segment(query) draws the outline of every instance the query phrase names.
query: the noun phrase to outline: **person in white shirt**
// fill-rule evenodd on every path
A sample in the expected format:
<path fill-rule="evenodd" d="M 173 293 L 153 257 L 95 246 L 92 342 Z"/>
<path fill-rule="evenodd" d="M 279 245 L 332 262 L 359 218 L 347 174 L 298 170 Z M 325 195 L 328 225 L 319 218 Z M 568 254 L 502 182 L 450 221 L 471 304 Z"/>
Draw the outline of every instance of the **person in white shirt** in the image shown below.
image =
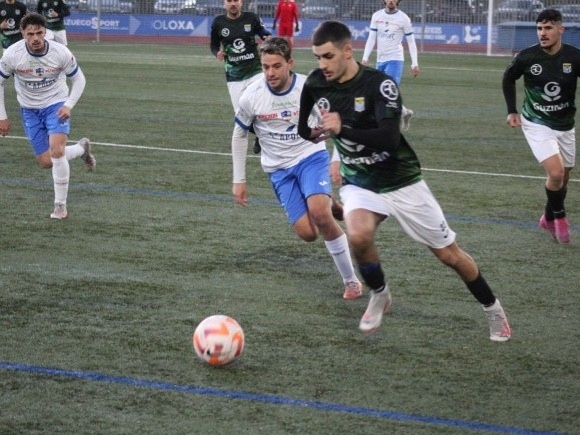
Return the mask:
<path fill-rule="evenodd" d="M 404 51 L 402 41 L 405 36 L 411 59 L 411 73 L 415 78 L 419 73 L 417 49 L 410 18 L 402 11 L 397 8 L 401 0 L 382 0 L 386 7 L 376 12 L 371 17 L 369 34 L 365 46 L 362 61 L 362 65 L 368 65 L 370 56 L 376 43 L 377 47 L 377 59 L 376 68 L 392 77 L 399 86 L 401 81 L 404 63 Z M 401 118 L 401 130 L 408 131 L 410 124 L 410 120 L 413 115 L 413 111 L 403 106 Z"/>
<path fill-rule="evenodd" d="M 67 215 L 66 203 L 70 176 L 69 160 L 80 156 L 90 171 L 95 168 L 96 160 L 92 154 L 89 140 L 84 138 L 74 145 L 66 146 L 70 128 L 71 111 L 82 95 L 86 83 L 86 79 L 75 58 L 67 47 L 57 42 L 46 40 L 46 20 L 41 14 L 31 13 L 23 17 L 20 27 L 24 38 L 7 48 L 0 60 L 0 135 L 5 136 L 9 133 L 11 125 L 5 106 L 5 81 L 14 76 L 16 93 L 25 132 L 30 142 L 40 168 L 52 168 L 55 197 L 55 205 L 50 217 L 54 219 L 65 219 Z M 71 79 L 72 85 L 69 95 L 67 78 Z"/>
<path fill-rule="evenodd" d="M 235 202 L 244 206 L 248 205 L 248 196 L 246 178 L 247 136 L 252 125 L 262 147 L 261 160 L 262 168 L 268 175 L 274 191 L 287 216 L 288 220 L 296 234 L 307 242 L 315 241 L 320 233 L 342 277 L 344 285 L 343 299 L 355 299 L 362 296 L 362 285 L 355 273 L 346 236 L 334 218 L 331 206 L 332 200 L 332 190 L 329 173 L 329 157 L 324 140 L 316 143 L 302 139 L 297 132 L 301 92 L 306 76 L 292 72 L 293 62 L 290 43 L 282 37 L 274 37 L 262 43 L 259 49 L 263 77 L 249 86 L 240 97 L 235 115 L 235 125 L 232 137 L 233 172 L 233 193 Z"/>

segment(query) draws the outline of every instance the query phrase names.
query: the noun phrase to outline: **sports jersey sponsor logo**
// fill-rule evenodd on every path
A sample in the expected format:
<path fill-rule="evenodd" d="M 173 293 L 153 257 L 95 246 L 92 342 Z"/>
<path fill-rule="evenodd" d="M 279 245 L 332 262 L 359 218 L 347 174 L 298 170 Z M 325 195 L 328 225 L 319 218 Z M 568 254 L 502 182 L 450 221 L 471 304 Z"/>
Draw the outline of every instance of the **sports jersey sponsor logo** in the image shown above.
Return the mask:
<path fill-rule="evenodd" d="M 246 51 L 246 48 L 244 40 L 240 38 L 234 40 L 231 47 L 234 52 L 237 53 L 242 53 Z"/>
<path fill-rule="evenodd" d="M 548 82 L 544 87 L 544 93 L 542 96 L 543 99 L 547 101 L 552 102 L 559 100 L 561 97 L 560 93 L 561 89 L 560 85 L 556 82 Z"/>
<path fill-rule="evenodd" d="M 330 101 L 325 98 L 321 98 L 316 102 L 315 107 L 315 111 L 319 113 L 316 114 L 320 116 L 330 111 Z"/>
<path fill-rule="evenodd" d="M 384 161 L 388 159 L 390 155 L 387 151 L 383 151 L 379 153 L 373 153 L 369 156 L 353 157 L 343 156 L 342 160 L 345 164 L 366 165 L 373 165 L 380 162 Z"/>
<path fill-rule="evenodd" d="M 572 64 L 570 63 L 564 63 L 563 66 L 563 73 L 567 73 L 568 74 L 572 72 Z"/>
<path fill-rule="evenodd" d="M 53 80 L 45 80 L 33 82 L 29 82 L 29 81 L 25 82 L 26 86 L 27 87 L 33 90 L 41 89 L 44 88 L 52 86 L 56 81 L 56 79 L 51 79 Z"/>
<path fill-rule="evenodd" d="M 236 62 L 246 60 L 251 60 L 255 57 L 253 53 L 249 53 L 247 54 L 246 54 L 238 56 L 228 56 L 228 61 L 231 62 Z"/>
<path fill-rule="evenodd" d="M 385 79 L 380 85 L 380 93 L 387 99 L 392 101 L 397 99 L 399 94 L 398 88 L 397 87 L 394 81 L 390 79 Z"/>
<path fill-rule="evenodd" d="M 541 105 L 538 103 L 534 103 L 533 106 L 535 110 L 545 112 L 553 112 L 562 110 L 570 107 L 570 104 L 567 102 L 558 104 L 550 105 Z"/>

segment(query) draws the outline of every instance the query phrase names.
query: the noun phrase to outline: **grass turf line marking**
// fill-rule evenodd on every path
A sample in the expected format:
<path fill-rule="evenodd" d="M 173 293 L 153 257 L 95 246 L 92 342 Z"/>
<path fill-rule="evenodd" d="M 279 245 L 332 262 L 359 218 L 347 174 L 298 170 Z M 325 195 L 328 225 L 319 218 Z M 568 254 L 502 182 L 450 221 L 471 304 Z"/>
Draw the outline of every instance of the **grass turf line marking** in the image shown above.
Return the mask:
<path fill-rule="evenodd" d="M 232 153 L 223 153 L 211 151 L 207 151 L 184 149 L 167 148 L 139 145 L 121 144 L 113 143 L 95 142 L 91 141 L 91 144 L 96 144 L 100 146 L 105 146 L 121 148 L 142 149 L 157 151 L 163 151 L 183 153 L 198 154 L 225 156 L 231 157 Z M 534 176 L 515 174 L 496 173 L 473 171 L 468 171 L 444 169 L 438 169 L 421 167 L 421 169 L 425 171 L 471 175 L 488 176 L 513 178 L 545 180 L 545 176 Z M 19 136 L 6 136 L 7 138 L 16 139 L 28 140 L 27 138 Z M 576 179 L 570 178 L 569 182 L 580 182 L 580 179 Z M 260 155 L 248 155 L 249 158 L 260 158 Z M 70 141 L 70 143 L 77 143 L 74 141 Z"/>
<path fill-rule="evenodd" d="M 496 433 L 551 435 L 558 435 L 558 432 L 546 432 L 530 430 L 522 428 L 482 423 L 409 414 L 392 411 L 384 411 L 367 408 L 307 400 L 294 399 L 286 397 L 227 390 L 189 385 L 183 385 L 166 382 L 119 376 L 108 375 L 94 372 L 60 369 L 0 361 L 0 369 L 17 372 L 58 377 L 78 379 L 158 390 L 179 392 L 204 396 L 212 396 L 277 405 L 292 406 L 300 408 L 308 408 L 341 413 L 361 415 L 380 419 L 439 426 L 450 427 Z"/>

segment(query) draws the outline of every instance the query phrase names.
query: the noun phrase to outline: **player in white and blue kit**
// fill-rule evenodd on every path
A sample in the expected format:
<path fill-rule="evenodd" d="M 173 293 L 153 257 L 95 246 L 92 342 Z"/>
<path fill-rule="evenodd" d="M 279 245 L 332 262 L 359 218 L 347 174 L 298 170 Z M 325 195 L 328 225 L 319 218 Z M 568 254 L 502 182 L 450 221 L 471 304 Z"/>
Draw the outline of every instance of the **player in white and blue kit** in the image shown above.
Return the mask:
<path fill-rule="evenodd" d="M 362 61 L 362 65 L 368 65 L 370 56 L 376 43 L 377 47 L 377 59 L 376 68 L 392 77 L 397 85 L 400 85 L 404 66 L 404 52 L 402 42 L 405 37 L 411 59 L 411 73 L 415 78 L 419 73 L 417 49 L 410 18 L 402 11 L 398 9 L 399 0 L 382 0 L 386 7 L 375 12 L 371 18 L 369 33 L 364 50 Z M 413 111 L 403 107 L 401 122 L 402 131 L 408 130 Z"/>
<path fill-rule="evenodd" d="M 324 141 L 316 143 L 302 139 L 297 130 L 301 90 L 306 76 L 292 72 L 291 46 L 285 38 L 275 37 L 263 42 L 259 50 L 263 77 L 249 86 L 239 100 L 235 116 L 235 125 L 232 137 L 233 171 L 233 193 L 236 203 L 247 206 L 246 164 L 248 131 L 252 125 L 262 147 L 261 164 L 268 175 L 276 195 L 297 235 L 305 241 L 315 241 L 320 233 L 343 279 L 345 290 L 343 295 L 344 299 L 355 299 L 362 296 L 362 286 L 355 273 L 346 236 L 334 218 L 331 209 L 331 184 L 329 174 L 329 157 Z"/>
<path fill-rule="evenodd" d="M 46 30 L 46 22 L 43 15 L 32 13 L 25 16 L 21 22 L 21 29 L 24 39 L 8 47 L 0 60 L 0 135 L 4 136 L 8 134 L 10 129 L 10 121 L 6 112 L 4 86 L 7 79 L 14 76 L 17 99 L 21 109 L 21 116 L 25 132 L 30 142 L 38 164 L 43 168 L 51 168 L 54 182 L 55 206 L 50 218 L 65 219 L 67 215 L 66 203 L 70 176 L 69 160 L 80 156 L 89 170 L 93 170 L 97 162 L 92 154 L 89 140 L 84 138 L 74 145 L 66 146 L 70 128 L 71 111 L 82 95 L 86 81 L 85 77 L 74 56 L 67 47 L 59 43 L 45 40 Z M 72 83 L 70 94 L 67 82 L 67 77 Z"/>

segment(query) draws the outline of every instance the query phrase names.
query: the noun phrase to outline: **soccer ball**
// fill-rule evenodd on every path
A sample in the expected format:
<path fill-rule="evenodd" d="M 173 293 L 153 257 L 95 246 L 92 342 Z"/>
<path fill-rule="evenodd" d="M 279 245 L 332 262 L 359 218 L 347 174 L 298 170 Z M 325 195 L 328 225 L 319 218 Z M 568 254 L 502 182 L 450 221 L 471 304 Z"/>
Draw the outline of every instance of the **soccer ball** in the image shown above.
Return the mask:
<path fill-rule="evenodd" d="M 243 330 L 236 320 L 230 317 L 223 315 L 214 315 L 204 319 L 197 327 L 193 335 L 193 346 L 198 357 L 210 365 L 215 366 L 222 366 L 230 363 L 240 357 L 243 351 L 245 340 Z"/>

